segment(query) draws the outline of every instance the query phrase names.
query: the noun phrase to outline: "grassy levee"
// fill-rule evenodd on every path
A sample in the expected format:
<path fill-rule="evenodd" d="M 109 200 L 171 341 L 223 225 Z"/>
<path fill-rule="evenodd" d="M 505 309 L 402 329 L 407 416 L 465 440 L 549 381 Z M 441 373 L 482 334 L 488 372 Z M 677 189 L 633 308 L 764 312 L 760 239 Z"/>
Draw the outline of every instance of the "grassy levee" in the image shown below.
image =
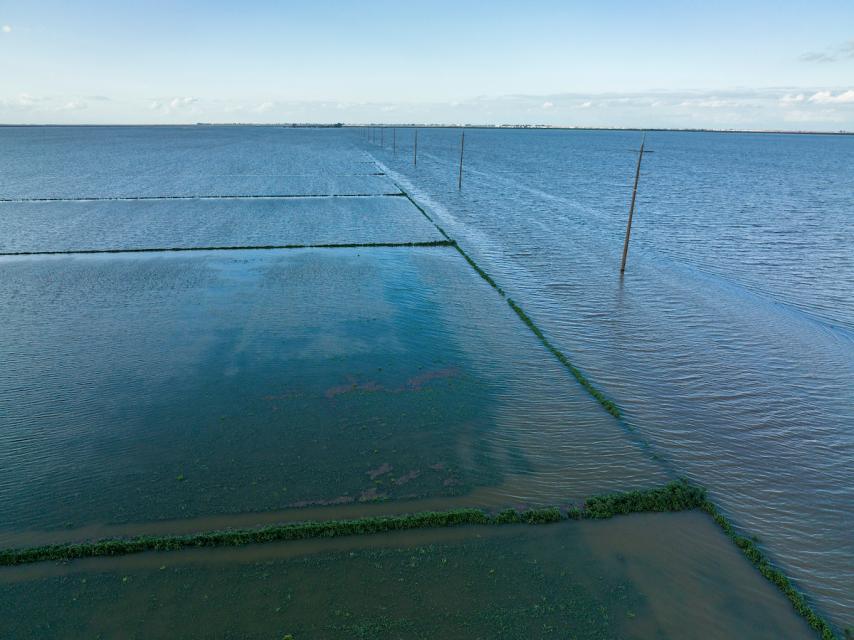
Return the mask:
<path fill-rule="evenodd" d="M 149 196 L 120 196 L 66 197 L 0 198 L 0 203 L 56 202 L 109 202 L 124 201 L 133 202 L 137 201 L 188 200 L 227 200 L 294 199 L 319 199 L 352 198 L 397 197 L 403 197 L 403 193 L 355 193 L 333 194 L 278 194 L 256 195 L 249 194 L 237 195 L 183 195 Z M 385 175 L 373 173 L 363 175 Z"/>
<path fill-rule="evenodd" d="M 802 616 L 812 628 L 818 632 L 823 640 L 833 640 L 837 637 L 829 624 L 818 614 L 811 607 L 802 593 L 796 589 L 786 575 L 781 571 L 773 566 L 770 561 L 758 546 L 755 539 L 744 536 L 738 533 L 732 524 L 717 508 L 710 500 L 704 500 L 700 506 L 705 511 L 711 515 L 714 520 L 741 551 L 746 558 L 757 568 L 764 577 L 777 587 L 789 600 L 798 614 Z"/>
<path fill-rule="evenodd" d="M 449 240 L 460 254 L 482 279 L 498 292 L 501 297 L 506 299 L 508 304 L 544 345 L 571 373 L 576 380 L 614 417 L 621 419 L 622 414 L 618 406 L 593 385 L 579 369 L 573 365 L 567 356 L 553 345 L 528 315 L 511 299 L 507 297 L 504 291 L 487 272 L 478 265 L 460 246 L 455 240 L 450 237 L 398 182 L 392 179 L 393 183 L 412 204 Z"/>
<path fill-rule="evenodd" d="M 692 492 L 698 488 L 684 482 L 667 484 L 668 492 L 634 492 L 596 497 L 588 500 L 582 508 L 571 507 L 565 512 L 560 512 L 561 516 L 574 519 L 587 518 L 609 518 L 619 514 L 649 511 L 673 511 L 698 507 L 707 511 L 742 552 L 767 580 L 778 587 L 790 601 L 795 609 L 824 640 L 833 640 L 837 637 L 831 627 L 807 602 L 804 596 L 779 569 L 774 568 L 753 539 L 738 534 L 732 525 L 705 496 L 704 490 L 698 503 L 688 507 L 679 507 L 680 504 L 691 504 L 696 497 Z M 620 408 L 593 385 L 579 369 L 573 365 L 567 356 L 550 342 L 543 332 L 516 302 L 507 296 L 503 290 L 433 219 L 396 180 L 389 178 L 412 203 L 453 245 L 474 270 L 505 299 L 510 307 L 537 337 L 550 353 L 560 361 L 580 384 L 613 416 L 628 430 L 634 432 L 634 428 L 624 420 Z M 516 522 L 523 516 L 508 511 L 493 517 Z M 554 517 L 554 511 L 536 516 L 545 518 Z M 846 630 L 846 638 L 854 637 Z"/>
<path fill-rule="evenodd" d="M 552 344 L 530 318 L 512 299 L 507 298 L 508 304 L 520 318 L 531 330 L 551 353 L 570 371 L 573 376 L 599 403 L 602 407 L 617 419 L 622 419 L 622 414 L 618 406 L 610 400 L 588 380 L 580 370 L 572 364 L 566 355 Z"/>
<path fill-rule="evenodd" d="M 239 546 L 269 542 L 372 534 L 403 530 L 452 527 L 466 525 L 545 524 L 571 519 L 601 519 L 629 513 L 660 511 L 680 511 L 701 507 L 705 501 L 705 490 L 684 481 L 675 481 L 664 486 L 651 489 L 591 497 L 581 505 L 562 509 L 555 507 L 538 508 L 521 511 L 510 509 L 494 513 L 478 509 L 459 509 L 442 512 L 426 512 L 404 515 L 371 517 L 348 520 L 312 521 L 275 525 L 261 528 L 216 531 L 177 536 L 145 536 L 109 539 L 92 542 L 46 545 L 38 547 L 5 549 L 0 552 L 0 565 L 9 566 L 45 561 L 63 561 L 82 558 L 123 555 L 151 551 L 167 551 L 192 548 Z"/>
<path fill-rule="evenodd" d="M 395 242 L 345 243 L 299 244 L 264 245 L 240 245 L 196 247 L 162 247 L 140 248 L 110 249 L 74 249 L 50 251 L 34 251 L 0 252 L 0 256 L 38 256 L 88 254 L 154 253 L 163 252 L 233 251 L 246 250 L 327 249 L 368 248 L 399 248 L 434 247 L 445 247 L 456 246 L 452 240 L 434 240 L 432 241 Z"/>

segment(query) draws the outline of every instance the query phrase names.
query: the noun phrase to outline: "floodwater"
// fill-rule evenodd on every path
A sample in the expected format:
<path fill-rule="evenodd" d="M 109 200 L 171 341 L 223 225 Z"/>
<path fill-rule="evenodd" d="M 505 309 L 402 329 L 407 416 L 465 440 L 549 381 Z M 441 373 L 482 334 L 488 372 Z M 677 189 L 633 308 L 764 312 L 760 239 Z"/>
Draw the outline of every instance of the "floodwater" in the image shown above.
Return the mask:
<path fill-rule="evenodd" d="M 650 132 L 642 172 L 627 271 L 620 279 L 619 266 L 640 134 L 630 132 L 469 130 L 466 135 L 463 189 L 457 190 L 460 130 L 420 130 L 417 168 L 412 163 L 412 130 L 397 130 L 397 151 L 364 143 L 379 161 L 528 313 L 556 345 L 624 410 L 629 422 L 681 472 L 703 484 L 738 524 L 760 537 L 770 552 L 840 625 L 854 623 L 854 253 L 854 137 Z"/>
<path fill-rule="evenodd" d="M 402 247 L 29 257 L 2 258 L 0 351 L 6 364 L 0 378 L 2 442 L 0 449 L 0 500 L 5 516 L 0 538 L 19 529 L 73 529 L 91 524 L 180 518 L 392 499 L 464 495 L 476 487 L 505 485 L 506 499 L 553 503 L 611 490 L 658 485 L 669 477 L 556 363 L 495 293 L 451 247 Z"/>
<path fill-rule="evenodd" d="M 393 511 L 475 505 L 567 504 L 601 492 L 656 486 L 674 475 L 586 393 L 452 246 L 213 250 L 203 248 L 278 244 L 413 242 L 442 240 L 437 230 L 407 198 L 396 195 L 337 197 L 275 198 L 38 201 L 38 193 L 28 193 L 29 201 L 0 202 L 2 245 L 9 253 L 70 252 L 60 255 L 0 256 L 0 351 L 4 364 L 0 376 L 0 543 L 21 545 L 76 540 L 110 534 L 171 533 L 307 517 L 350 517 L 375 512 L 378 503 Z M 332 181 L 345 167 L 341 147 L 349 148 L 350 169 L 364 167 L 366 155 L 340 133 L 247 129 L 246 140 L 227 127 L 215 142 L 231 146 L 239 159 L 244 145 L 270 146 L 271 138 L 303 159 L 303 171 L 314 171 Z M 161 136 L 166 165 L 187 146 L 198 155 L 192 176 L 223 170 L 215 164 L 227 155 L 201 153 L 191 129 L 135 129 L 142 159 L 151 136 Z M 81 129 L 76 142 L 57 129 L 56 154 L 73 156 L 92 135 L 97 150 L 114 132 Z M 13 179 L 36 181 L 24 160 L 9 167 Z M 309 150 L 326 147 L 335 166 L 317 163 Z M 75 250 L 132 251 L 105 255 L 74 254 Z M 200 250 L 132 252 L 177 246 Z M 92 152 L 89 168 L 101 170 L 98 152 Z M 84 171 L 80 158 L 69 170 Z M 198 129 L 203 142 L 212 130 Z"/>
<path fill-rule="evenodd" d="M 0 253 L 52 252 L 93 250 L 237 247 L 327 244 L 432 242 L 444 240 L 438 230 L 403 197 L 368 198 L 333 197 L 317 198 L 207 200 L 203 199 L 181 200 L 170 199 L 156 200 L 13 202 L 0 202 Z"/>
<path fill-rule="evenodd" d="M 851 257 L 837 245 L 852 223 L 836 210 L 851 203 L 839 184 L 810 178 L 777 191 L 777 223 L 754 224 L 749 204 L 769 190 L 766 138 L 746 137 L 742 144 L 762 146 L 741 154 L 726 144 L 716 152 L 741 179 L 728 181 L 740 208 L 727 216 L 728 195 L 715 192 L 716 216 L 686 231 L 716 172 L 670 184 L 655 167 L 689 167 L 710 143 L 656 133 L 642 185 L 669 193 L 657 199 L 642 190 L 629 272 L 622 281 L 615 274 L 634 137 L 624 133 L 471 131 L 463 193 L 456 192 L 455 131 L 422 131 L 418 170 L 411 168 L 401 131 L 398 153 L 368 144 L 358 130 L 263 127 L 0 128 L 0 391 L 0 545 L 24 546 L 123 535 L 182 533 L 311 518 L 319 519 L 471 506 L 567 505 L 599 492 L 656 486 L 682 473 L 711 488 L 714 499 L 765 547 L 840 626 L 850 621 L 852 585 L 852 366 Z M 419 532 L 407 543 L 426 550 L 451 542 L 461 571 L 418 581 L 419 569 L 392 581 L 411 555 L 399 540 L 380 550 L 382 537 L 352 543 L 366 554 L 348 571 L 348 556 L 282 552 L 307 577 L 298 616 L 307 635 L 411 636 L 426 632 L 402 602 L 401 582 L 446 607 L 448 635 L 460 634 L 470 603 L 514 597 L 521 606 L 478 610 L 478 630 L 532 628 L 560 635 L 570 620 L 583 620 L 578 637 L 659 637 L 702 628 L 704 637 L 733 637 L 738 624 L 748 624 L 749 637 L 798 637 L 804 625 L 701 513 L 511 530 L 527 533 L 462 547 L 443 532 Z M 268 608 L 284 591 L 281 585 L 262 588 L 268 569 L 212 569 L 217 557 L 263 552 L 259 549 L 199 552 L 191 570 L 164 580 L 160 567 L 120 583 L 141 586 L 119 604 L 114 569 L 72 562 L 70 571 L 94 569 L 92 601 L 102 615 L 88 618 L 68 572 L 17 582 L 52 565 L 2 570 L 3 602 L 28 613 L 15 618 L 17 635 L 49 635 L 38 619 L 74 635 L 147 636 L 156 618 L 175 624 L 201 616 L 157 608 L 210 594 L 190 607 L 228 612 L 227 597 Z M 426 243 L 442 239 L 401 187 L 483 266 L 562 350 L 625 410 L 625 424 L 603 410 L 451 245 L 269 249 L 271 245 Z M 238 621 L 233 635 L 290 633 L 262 608 Z M 322 620 L 336 599 L 359 596 L 355 575 L 364 575 L 381 600 L 341 605 L 342 620 Z M 808 170 L 831 170 L 852 148 L 827 137 Z M 493 559 L 515 568 L 484 592 L 473 577 Z M 533 573 L 521 560 L 529 555 L 557 561 L 563 575 Z M 797 195 L 817 208 L 808 220 L 781 205 Z M 147 603 L 126 630 L 114 612 Z M 653 210 L 673 229 L 643 232 Z M 785 251 L 773 240 L 779 225 L 788 229 Z M 448 601 L 456 582 L 470 600 Z M 782 140 L 788 163 L 804 168 Z M 332 583 L 339 592 L 311 596 Z"/>
<path fill-rule="evenodd" d="M 12 568 L 0 573 L 0 625 L 11 637 L 116 638 L 182 637 L 293 638 L 602 638 L 807 639 L 815 636 L 782 595 L 753 569 L 707 516 L 699 512 L 673 514 L 638 515 L 602 522 L 576 522 L 536 526 L 470 527 L 455 530 L 406 532 L 376 536 L 262 545 L 237 549 L 200 550 L 85 560 L 68 565 L 44 564 Z"/>

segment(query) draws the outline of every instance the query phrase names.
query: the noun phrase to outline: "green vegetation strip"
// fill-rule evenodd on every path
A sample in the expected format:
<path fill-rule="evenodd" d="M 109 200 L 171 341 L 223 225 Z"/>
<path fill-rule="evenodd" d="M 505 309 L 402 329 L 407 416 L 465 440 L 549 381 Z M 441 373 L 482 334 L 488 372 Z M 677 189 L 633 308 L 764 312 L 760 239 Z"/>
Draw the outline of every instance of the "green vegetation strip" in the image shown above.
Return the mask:
<path fill-rule="evenodd" d="M 509 305 L 522 320 L 540 340 L 543 344 L 572 374 L 575 378 L 610 414 L 619 419 L 623 417 L 617 405 L 606 397 L 603 393 L 593 386 L 580 370 L 571 363 L 566 355 L 549 342 L 543 333 L 530 318 L 513 300 L 508 298 L 507 301 Z"/>
<path fill-rule="evenodd" d="M 444 247 L 455 246 L 454 242 L 449 240 L 423 241 L 421 242 L 351 243 L 303 244 L 233 246 L 187 247 L 141 248 L 113 249 L 85 249 L 50 251 L 8 252 L 0 252 L 0 256 L 32 256 L 55 255 L 86 254 L 146 253 L 159 252 L 204 251 L 264 250 L 285 249 L 315 249 L 358 248 L 411 247 Z"/>
<path fill-rule="evenodd" d="M 485 281 L 500 294 L 502 298 L 506 298 L 508 304 L 543 344 L 570 372 L 579 383 L 601 404 L 603 408 L 616 418 L 621 420 L 622 414 L 618 406 L 593 385 L 579 369 L 573 365 L 567 356 L 553 345 L 528 315 L 512 299 L 508 298 L 503 290 L 486 271 L 481 268 L 433 219 L 410 195 L 405 188 L 396 181 L 391 180 L 402 193 L 453 245 L 461 255 L 478 274 Z"/>
<path fill-rule="evenodd" d="M 50 560 L 59 561 L 91 557 L 122 555 L 147 551 L 163 551 L 203 547 L 238 546 L 268 542 L 371 534 L 401 530 L 469 525 L 544 524 L 570 519 L 602 519 L 628 513 L 678 511 L 700 507 L 705 501 L 705 490 L 683 481 L 676 481 L 667 485 L 649 490 L 610 494 L 590 498 L 580 507 L 571 507 L 567 510 L 551 507 L 519 511 L 511 509 L 492 514 L 479 509 L 460 509 L 443 512 L 427 512 L 405 515 L 372 517 L 348 520 L 290 523 L 254 529 L 236 529 L 177 536 L 143 536 L 128 538 L 106 539 L 94 542 L 59 544 L 0 551 L 0 565 L 9 566 Z"/>
<path fill-rule="evenodd" d="M 253 199 L 301 199 L 316 198 L 320 199 L 337 198 L 365 198 L 388 197 L 402 197 L 403 193 L 397 192 L 388 193 L 352 193 L 330 194 L 278 194 L 256 195 L 247 194 L 239 195 L 200 195 L 144 196 L 112 196 L 90 197 L 49 197 L 27 198 L 0 198 L 1 203 L 53 202 L 81 202 L 120 201 L 149 201 L 172 200 L 230 200 Z M 355 175 L 385 175 L 380 173 L 354 174 Z"/>
<path fill-rule="evenodd" d="M 705 491 L 681 481 L 658 490 L 610 495 L 589 499 L 581 509 L 571 508 L 565 513 L 555 509 L 520 513 L 509 511 L 491 517 L 491 523 L 499 524 L 504 521 L 525 522 L 532 518 L 566 518 L 608 518 L 618 514 L 651 511 L 675 511 L 699 507 L 709 513 L 726 534 L 766 579 L 779 588 L 790 601 L 795 609 L 824 640 L 834 640 L 836 636 L 829 624 L 810 607 L 805 598 L 781 571 L 773 567 L 768 559 L 758 547 L 755 540 L 738 534 L 733 526 L 705 496 Z M 579 383 L 615 418 L 622 420 L 622 414 L 618 406 L 592 385 L 582 372 L 573 365 L 565 354 L 555 347 L 522 308 L 505 294 L 493 279 L 466 254 L 456 241 L 451 240 L 452 244 L 478 274 L 504 298 L 512 309 L 545 346 L 572 374 Z M 419 206 L 399 183 L 393 180 L 395 184 L 414 206 L 450 240 L 450 236 Z M 630 425 L 625 424 L 629 430 L 633 430 Z"/>
<path fill-rule="evenodd" d="M 715 521 L 729 538 L 734 542 L 744 555 L 760 572 L 764 577 L 777 587 L 789 600 L 798 614 L 802 616 L 812 628 L 818 632 L 823 640 L 834 640 L 836 636 L 829 624 L 814 611 L 807 602 L 804 596 L 794 587 L 789 579 L 779 570 L 773 567 L 768 559 L 756 544 L 756 540 L 739 534 L 725 516 L 721 514 L 715 505 L 707 500 L 703 500 L 700 507 L 712 516 Z"/>
<path fill-rule="evenodd" d="M 824 640 L 832 640 L 836 637 L 828 623 L 817 614 L 781 571 L 773 567 L 753 540 L 738 534 L 732 525 L 706 497 L 705 490 L 684 480 L 679 480 L 654 489 L 607 494 L 588 498 L 581 506 L 536 508 L 522 511 L 511 509 L 490 513 L 480 509 L 459 509 L 442 512 L 423 512 L 414 514 L 372 517 L 347 520 L 313 521 L 276 525 L 253 529 L 236 529 L 177 536 L 145 536 L 109 539 L 86 543 L 72 543 L 0 550 L 0 566 L 11 566 L 46 561 L 69 561 L 74 559 L 123 555 L 151 551 L 168 551 L 194 548 L 239 546 L 271 542 L 372 534 L 426 528 L 442 528 L 469 525 L 549 524 L 567 520 L 599 520 L 632 513 L 675 512 L 700 508 L 711 514 L 715 521 L 765 577 L 786 595 L 795 609 Z"/>

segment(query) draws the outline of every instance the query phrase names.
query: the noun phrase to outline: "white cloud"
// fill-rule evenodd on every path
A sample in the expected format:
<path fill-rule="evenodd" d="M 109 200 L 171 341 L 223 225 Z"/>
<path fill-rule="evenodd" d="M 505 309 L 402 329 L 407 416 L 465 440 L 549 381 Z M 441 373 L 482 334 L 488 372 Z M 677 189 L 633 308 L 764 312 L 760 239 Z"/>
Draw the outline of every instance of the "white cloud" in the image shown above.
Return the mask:
<path fill-rule="evenodd" d="M 10 33 L 12 32 L 12 28 L 10 25 L 6 24 L 4 24 L 1 29 L 3 33 Z"/>
<path fill-rule="evenodd" d="M 253 101 L 249 99 L 202 98 L 175 95 L 104 99 L 98 96 L 68 94 L 44 95 L 15 92 L 4 94 L 0 85 L 0 122 L 48 123 L 99 122 L 278 122 L 304 121 L 333 122 L 408 122 L 500 124 L 532 124 L 574 126 L 597 126 L 745 128 L 753 129 L 854 130 L 854 86 L 792 86 L 760 89 L 738 88 L 712 90 L 542 94 L 482 96 L 441 103 L 418 102 L 298 101 L 262 97 Z"/>
<path fill-rule="evenodd" d="M 149 104 L 149 110 L 159 112 L 163 114 L 171 114 L 184 111 L 189 112 L 196 111 L 194 106 L 199 100 L 193 97 L 175 97 L 170 99 L 158 99 L 152 100 Z"/>
<path fill-rule="evenodd" d="M 854 103 L 854 90 L 848 90 L 835 95 L 830 91 L 818 91 L 809 98 L 809 102 L 820 104 L 847 104 Z"/>
<path fill-rule="evenodd" d="M 747 104 L 739 101 L 722 99 L 714 97 L 703 99 L 696 99 L 686 100 L 677 105 L 681 107 L 712 109 L 741 107 L 748 106 Z"/>
<path fill-rule="evenodd" d="M 87 105 L 85 102 L 77 100 L 72 100 L 65 103 L 60 109 L 64 111 L 73 111 L 77 110 L 86 109 Z"/>
<path fill-rule="evenodd" d="M 817 110 L 808 110 L 794 109 L 783 114 L 784 121 L 791 123 L 845 123 L 844 117 L 832 109 Z"/>
<path fill-rule="evenodd" d="M 803 53 L 799 58 L 802 62 L 831 63 L 846 59 L 854 58 L 854 40 L 850 40 L 838 46 L 830 48 L 824 51 L 811 51 Z"/>
<path fill-rule="evenodd" d="M 189 97 L 176 97 L 171 100 L 169 104 L 170 109 L 178 109 L 190 106 L 197 102 L 198 100 L 197 98 Z"/>

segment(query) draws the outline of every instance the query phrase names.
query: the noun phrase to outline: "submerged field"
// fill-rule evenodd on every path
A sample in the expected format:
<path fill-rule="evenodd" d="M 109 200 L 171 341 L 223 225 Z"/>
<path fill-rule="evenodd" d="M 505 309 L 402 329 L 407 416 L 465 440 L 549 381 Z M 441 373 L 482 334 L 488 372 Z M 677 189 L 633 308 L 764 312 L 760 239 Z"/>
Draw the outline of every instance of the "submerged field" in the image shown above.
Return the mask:
<path fill-rule="evenodd" d="M 152 541 L 222 530 L 468 508 L 487 510 L 559 507 L 559 513 L 597 518 L 591 495 L 662 487 L 681 471 L 622 418 L 622 413 L 501 289 L 371 157 L 355 131 L 188 127 L 161 129 L 3 129 L 0 212 L 0 499 L 0 549 L 147 537 Z M 0 567 L 0 637 L 150 637 L 170 633 L 188 637 L 477 637 L 603 637 L 684 637 L 700 628 L 702 637 L 810 637 L 809 627 L 777 588 L 763 578 L 706 514 L 696 509 L 685 513 L 623 516 L 615 520 L 436 528 L 427 521 L 412 531 L 180 551 L 156 551 L 107 557 Z M 636 503 L 624 512 L 697 508 L 702 502 L 675 505 Z M 67 547 L 43 558 L 77 557 Z"/>
<path fill-rule="evenodd" d="M 638 515 L 612 521 L 397 533 L 371 537 L 265 545 L 236 549 L 194 551 L 78 561 L 70 565 L 14 568 L 0 573 L 0 617 L 12 621 L 9 630 L 13 637 L 152 637 L 175 636 L 185 637 L 298 638 L 491 638 L 500 637 L 585 638 L 811 638 L 812 634 L 781 597 L 762 580 L 703 514 Z"/>

